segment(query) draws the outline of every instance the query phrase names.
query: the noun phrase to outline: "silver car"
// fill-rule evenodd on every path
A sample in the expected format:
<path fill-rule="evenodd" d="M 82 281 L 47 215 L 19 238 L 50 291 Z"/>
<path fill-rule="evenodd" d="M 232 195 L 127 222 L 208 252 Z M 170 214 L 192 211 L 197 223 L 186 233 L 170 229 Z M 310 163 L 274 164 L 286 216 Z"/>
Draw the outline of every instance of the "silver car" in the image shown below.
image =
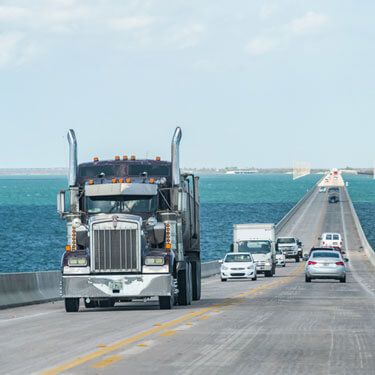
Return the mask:
<path fill-rule="evenodd" d="M 310 283 L 312 279 L 335 279 L 339 280 L 344 283 L 346 282 L 346 271 L 345 262 L 341 255 L 340 251 L 323 251 L 313 251 L 310 256 L 306 264 L 305 271 L 305 281 Z"/>

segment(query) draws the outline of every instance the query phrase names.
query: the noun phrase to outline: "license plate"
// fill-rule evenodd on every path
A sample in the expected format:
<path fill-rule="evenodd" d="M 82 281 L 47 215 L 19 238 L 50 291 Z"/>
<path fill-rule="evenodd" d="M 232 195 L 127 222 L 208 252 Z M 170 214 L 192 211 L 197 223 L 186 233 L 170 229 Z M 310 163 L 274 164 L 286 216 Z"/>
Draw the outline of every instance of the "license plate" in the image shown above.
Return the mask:
<path fill-rule="evenodd" d="M 122 282 L 111 282 L 109 286 L 111 288 L 109 289 L 116 290 L 121 290 L 122 288 Z"/>
<path fill-rule="evenodd" d="M 333 242 L 333 245 L 338 245 L 338 242 Z"/>

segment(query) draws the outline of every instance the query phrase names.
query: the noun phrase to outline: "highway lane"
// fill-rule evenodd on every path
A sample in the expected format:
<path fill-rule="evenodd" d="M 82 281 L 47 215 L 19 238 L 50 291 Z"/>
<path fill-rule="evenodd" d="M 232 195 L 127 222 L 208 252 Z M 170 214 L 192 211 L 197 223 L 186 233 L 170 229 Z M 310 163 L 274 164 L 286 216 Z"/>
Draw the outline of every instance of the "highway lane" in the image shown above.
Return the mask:
<path fill-rule="evenodd" d="M 190 307 L 177 308 L 171 311 L 160 311 L 155 303 L 124 305 L 118 308 L 102 310 L 83 310 L 76 314 L 66 314 L 61 303 L 38 305 L 0 311 L 0 356 L 1 372 L 9 374 L 42 373 L 58 373 L 62 371 L 72 374 L 106 373 L 115 374 L 131 373 L 196 374 L 219 373 L 249 374 L 297 374 L 367 374 L 375 372 L 375 337 L 374 296 L 358 281 L 360 276 L 349 271 L 347 284 L 330 281 L 314 281 L 308 284 L 304 282 L 303 264 L 288 263 L 286 269 L 277 269 L 277 277 L 266 279 L 261 277 L 256 281 L 238 281 L 223 283 L 216 277 L 204 281 L 203 288 L 203 300 Z M 356 252 L 356 231 L 347 211 L 346 202 L 328 206 L 326 194 L 316 192 L 300 208 L 293 219 L 283 228 L 281 235 L 292 234 L 300 238 L 308 249 L 323 231 L 336 229 L 341 232 L 345 229 L 351 260 Z"/>

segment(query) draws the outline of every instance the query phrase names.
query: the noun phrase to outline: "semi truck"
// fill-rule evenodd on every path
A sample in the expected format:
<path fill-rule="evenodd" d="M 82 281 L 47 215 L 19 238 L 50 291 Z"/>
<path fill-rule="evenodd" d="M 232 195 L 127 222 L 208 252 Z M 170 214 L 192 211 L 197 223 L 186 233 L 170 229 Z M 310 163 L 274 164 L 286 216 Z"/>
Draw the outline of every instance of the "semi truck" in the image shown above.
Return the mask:
<path fill-rule="evenodd" d="M 234 252 L 250 252 L 252 255 L 256 264 L 257 273 L 263 274 L 267 277 L 271 277 L 275 274 L 276 266 L 275 235 L 275 228 L 274 224 L 234 224 L 233 229 L 233 243 L 232 248 Z"/>
<path fill-rule="evenodd" d="M 69 189 L 58 192 L 57 203 L 58 214 L 66 221 L 67 231 L 67 240 L 62 260 L 62 294 L 67 312 L 77 312 L 82 298 L 86 308 L 103 307 L 112 307 L 115 303 L 142 300 L 157 297 L 161 309 L 170 309 L 175 305 L 189 305 L 194 300 L 199 300 L 201 295 L 200 226 L 199 211 L 199 178 L 191 174 L 181 174 L 179 165 L 180 143 L 182 136 L 181 128 L 177 127 L 172 138 L 171 149 L 171 161 L 166 161 L 159 158 L 138 160 L 135 155 L 117 155 L 111 160 L 100 160 L 95 156 L 91 162 L 77 163 L 77 142 L 74 130 L 68 131 L 69 153 Z"/>

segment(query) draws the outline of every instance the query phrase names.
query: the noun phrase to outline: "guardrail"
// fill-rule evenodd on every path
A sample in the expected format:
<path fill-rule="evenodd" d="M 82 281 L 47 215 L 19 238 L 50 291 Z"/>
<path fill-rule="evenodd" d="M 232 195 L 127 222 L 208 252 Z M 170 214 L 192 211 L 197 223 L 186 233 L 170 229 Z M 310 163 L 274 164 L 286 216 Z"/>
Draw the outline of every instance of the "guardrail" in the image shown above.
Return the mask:
<path fill-rule="evenodd" d="M 345 192 L 349 205 L 357 230 L 361 243 L 361 245 L 365 252 L 369 260 L 375 268 L 375 253 L 370 245 L 364 232 L 361 224 L 353 204 L 348 192 L 346 188 L 344 188 Z"/>
<path fill-rule="evenodd" d="M 61 299 L 60 291 L 61 279 L 61 271 L 42 271 L 40 272 L 10 273 L 0 274 L 0 308 L 14 307 L 24 305 L 41 303 L 59 300 Z M 220 272 L 220 265 L 218 261 L 203 262 L 201 267 L 202 278 L 207 278 Z"/>

